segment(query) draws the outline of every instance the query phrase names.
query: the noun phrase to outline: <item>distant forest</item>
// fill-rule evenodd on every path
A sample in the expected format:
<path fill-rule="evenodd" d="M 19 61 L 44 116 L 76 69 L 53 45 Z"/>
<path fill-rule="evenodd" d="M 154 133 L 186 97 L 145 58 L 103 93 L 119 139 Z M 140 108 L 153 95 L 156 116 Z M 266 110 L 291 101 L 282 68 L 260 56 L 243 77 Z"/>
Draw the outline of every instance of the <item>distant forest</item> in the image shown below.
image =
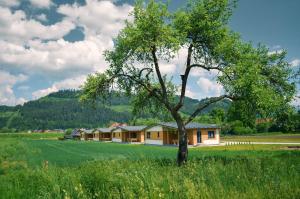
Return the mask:
<path fill-rule="evenodd" d="M 0 106 L 0 129 L 2 128 L 22 130 L 58 129 L 77 128 L 93 128 L 105 126 L 114 121 L 128 123 L 134 119 L 130 98 L 124 95 L 120 95 L 116 94 L 111 96 L 110 103 L 104 104 L 100 101 L 94 104 L 82 104 L 79 100 L 80 91 L 70 90 L 63 90 L 48 95 L 37 100 L 27 102 L 23 105 L 18 105 L 14 107 L 4 106 Z M 182 114 L 188 114 L 192 112 L 199 103 L 199 100 L 188 98 L 186 98 L 185 105 L 182 110 Z M 213 109 L 217 108 L 227 110 L 229 107 L 231 102 L 227 100 L 224 100 L 204 110 L 204 114 L 211 112 Z M 139 118 L 151 118 L 151 114 L 141 114 Z M 166 119 L 162 117 L 158 120 L 164 121 Z"/>

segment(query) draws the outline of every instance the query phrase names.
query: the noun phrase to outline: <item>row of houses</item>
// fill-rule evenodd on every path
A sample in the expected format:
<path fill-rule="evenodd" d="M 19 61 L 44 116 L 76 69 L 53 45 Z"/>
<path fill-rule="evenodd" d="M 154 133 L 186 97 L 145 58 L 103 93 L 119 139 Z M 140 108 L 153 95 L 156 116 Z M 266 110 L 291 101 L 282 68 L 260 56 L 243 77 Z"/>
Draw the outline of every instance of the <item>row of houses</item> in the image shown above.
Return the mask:
<path fill-rule="evenodd" d="M 83 129 L 75 130 L 72 134 L 73 137 L 76 137 L 81 140 L 107 141 L 111 142 L 126 143 L 138 143 L 142 144 L 163 145 L 178 145 L 178 133 L 177 124 L 174 122 L 167 122 L 149 126 L 121 126 L 106 128 L 99 128 L 92 130 L 87 130 Z M 193 146 L 202 144 L 209 145 L 216 145 L 220 143 L 220 127 L 215 124 L 202 124 L 193 122 L 195 123 L 189 123 L 186 127 L 188 140 L 188 144 Z"/>

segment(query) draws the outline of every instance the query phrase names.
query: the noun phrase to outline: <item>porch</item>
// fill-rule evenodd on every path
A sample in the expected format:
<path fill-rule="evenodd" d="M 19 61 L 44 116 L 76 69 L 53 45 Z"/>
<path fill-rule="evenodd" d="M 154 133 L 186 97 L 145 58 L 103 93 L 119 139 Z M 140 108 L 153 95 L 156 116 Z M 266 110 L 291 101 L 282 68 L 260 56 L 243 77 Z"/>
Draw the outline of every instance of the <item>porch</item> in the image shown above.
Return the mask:
<path fill-rule="evenodd" d="M 123 130 L 122 135 L 122 142 L 138 143 L 144 142 L 144 141 L 143 137 L 142 132 L 124 132 Z"/>
<path fill-rule="evenodd" d="M 175 146 L 179 145 L 179 142 L 178 131 L 166 131 L 164 132 L 163 133 L 163 144 L 166 145 L 177 145 Z M 188 145 L 195 145 L 194 138 L 195 140 L 193 133 L 194 132 L 188 131 L 187 130 L 187 135 L 188 141 L 187 139 Z"/>
<path fill-rule="evenodd" d="M 101 141 L 111 141 L 112 140 L 111 135 L 111 133 L 100 133 L 99 136 L 100 134 L 99 139 Z"/>

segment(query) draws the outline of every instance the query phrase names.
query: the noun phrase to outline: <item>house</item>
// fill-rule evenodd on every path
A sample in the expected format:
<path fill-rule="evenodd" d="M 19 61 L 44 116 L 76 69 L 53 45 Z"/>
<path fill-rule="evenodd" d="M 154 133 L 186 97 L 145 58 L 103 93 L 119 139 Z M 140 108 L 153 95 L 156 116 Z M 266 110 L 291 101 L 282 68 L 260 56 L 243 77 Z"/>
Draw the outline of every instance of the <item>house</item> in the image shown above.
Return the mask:
<path fill-rule="evenodd" d="M 115 142 L 121 142 L 138 143 L 144 143 L 144 129 L 148 126 L 120 126 L 113 130 L 112 131 L 112 141 Z"/>
<path fill-rule="evenodd" d="M 93 133 L 94 135 L 93 139 L 97 141 L 110 141 L 112 140 L 112 136 L 111 131 L 114 129 L 112 128 L 99 128 L 95 129 Z"/>
<path fill-rule="evenodd" d="M 81 133 L 80 139 L 83 140 L 93 140 L 94 135 L 93 134 L 93 130 L 80 129 L 80 135 Z"/>
<path fill-rule="evenodd" d="M 203 124 L 192 122 L 188 124 L 187 123 L 186 127 L 188 139 L 188 145 L 198 145 L 200 144 L 215 145 L 220 143 L 220 127 L 215 124 Z M 166 145 L 178 145 L 178 130 L 176 122 L 166 122 L 164 123 L 160 123 L 156 125 L 148 127 L 145 131 L 145 144 Z"/>
<path fill-rule="evenodd" d="M 80 140 L 81 136 L 80 130 L 78 129 L 74 129 L 70 135 L 70 137 L 69 135 L 70 139 L 76 139 Z"/>

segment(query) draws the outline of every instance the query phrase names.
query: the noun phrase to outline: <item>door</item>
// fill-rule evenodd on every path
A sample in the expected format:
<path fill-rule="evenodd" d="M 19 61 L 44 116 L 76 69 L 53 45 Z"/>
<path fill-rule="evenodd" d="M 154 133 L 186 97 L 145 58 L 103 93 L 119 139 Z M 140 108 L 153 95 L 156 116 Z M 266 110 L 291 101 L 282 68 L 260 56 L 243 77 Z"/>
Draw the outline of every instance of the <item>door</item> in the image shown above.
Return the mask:
<path fill-rule="evenodd" d="M 200 129 L 197 129 L 197 143 L 201 143 L 201 133 Z"/>

